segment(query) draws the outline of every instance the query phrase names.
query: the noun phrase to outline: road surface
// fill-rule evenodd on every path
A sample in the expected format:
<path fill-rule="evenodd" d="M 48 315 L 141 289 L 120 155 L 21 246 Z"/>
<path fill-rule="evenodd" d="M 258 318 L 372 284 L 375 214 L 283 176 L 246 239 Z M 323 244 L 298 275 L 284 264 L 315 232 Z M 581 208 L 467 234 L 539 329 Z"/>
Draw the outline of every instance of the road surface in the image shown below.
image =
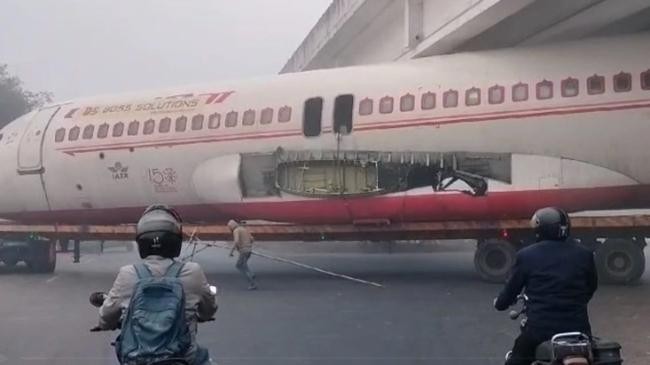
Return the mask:
<path fill-rule="evenodd" d="M 216 321 L 201 326 L 199 338 L 219 364 L 254 365 L 334 364 L 339 365 L 402 364 L 500 364 L 518 331 L 517 323 L 508 319 L 507 314 L 493 311 L 491 302 L 501 286 L 482 282 L 474 272 L 471 250 L 433 253 L 354 253 L 310 253 L 303 249 L 278 254 L 309 264 L 384 284 L 383 289 L 332 278 L 259 258 L 251 259 L 250 265 L 257 272 L 261 289 L 253 292 L 246 290 L 246 282 L 234 268 L 235 260 L 227 257 L 227 252 L 215 248 L 199 253 L 195 259 L 203 265 L 210 282 L 219 287 L 220 307 Z M 73 264 L 71 254 L 60 254 L 56 274 L 37 275 L 0 269 L 0 365 L 45 364 L 59 365 L 116 364 L 110 342 L 116 333 L 93 334 L 88 331 L 96 322 L 97 311 L 87 301 L 89 292 L 109 289 L 119 267 L 137 259 L 137 253 L 118 248 L 108 248 L 102 255 L 91 252 L 84 253 L 80 264 Z M 624 347 L 625 364 L 637 365 L 650 364 L 650 277 L 647 273 L 640 284 L 628 287 L 605 286 L 600 289 L 591 305 L 593 327 L 597 334 L 620 341 Z"/>

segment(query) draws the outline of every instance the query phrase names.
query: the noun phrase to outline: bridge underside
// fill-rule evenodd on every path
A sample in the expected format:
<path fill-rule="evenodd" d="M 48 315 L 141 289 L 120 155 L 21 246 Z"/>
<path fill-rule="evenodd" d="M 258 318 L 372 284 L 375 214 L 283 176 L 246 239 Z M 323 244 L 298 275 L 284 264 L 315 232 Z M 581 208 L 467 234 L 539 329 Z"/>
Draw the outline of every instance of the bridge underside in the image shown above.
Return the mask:
<path fill-rule="evenodd" d="M 521 46 L 579 39 L 587 37 L 616 35 L 650 30 L 650 0 L 453 0 L 335 0 L 282 69 L 281 73 L 393 61 L 458 52 Z"/>

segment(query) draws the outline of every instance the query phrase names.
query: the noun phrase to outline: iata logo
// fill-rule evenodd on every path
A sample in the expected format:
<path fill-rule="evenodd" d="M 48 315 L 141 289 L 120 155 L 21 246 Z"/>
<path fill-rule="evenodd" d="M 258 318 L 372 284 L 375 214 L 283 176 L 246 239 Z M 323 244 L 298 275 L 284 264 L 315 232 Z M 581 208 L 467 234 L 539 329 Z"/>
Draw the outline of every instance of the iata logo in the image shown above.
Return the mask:
<path fill-rule="evenodd" d="M 128 179 L 128 168 L 127 166 L 123 166 L 120 162 L 116 162 L 114 166 L 108 167 L 108 169 L 111 173 L 114 180 L 123 180 Z"/>

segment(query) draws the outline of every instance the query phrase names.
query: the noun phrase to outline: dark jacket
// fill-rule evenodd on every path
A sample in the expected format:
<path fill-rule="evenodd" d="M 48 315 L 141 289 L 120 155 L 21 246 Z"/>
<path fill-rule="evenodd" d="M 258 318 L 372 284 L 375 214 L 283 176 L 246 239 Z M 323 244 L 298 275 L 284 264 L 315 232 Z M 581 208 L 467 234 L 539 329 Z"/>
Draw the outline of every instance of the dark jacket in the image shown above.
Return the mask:
<path fill-rule="evenodd" d="M 495 302 L 496 309 L 504 311 L 516 301 L 516 296 L 524 290 L 529 299 L 527 316 L 528 318 L 527 327 L 551 332 L 582 331 L 590 334 L 591 330 L 589 322 L 587 305 L 597 288 L 597 274 L 592 252 L 572 242 L 550 241 L 543 241 L 525 248 L 519 251 L 510 278 Z"/>

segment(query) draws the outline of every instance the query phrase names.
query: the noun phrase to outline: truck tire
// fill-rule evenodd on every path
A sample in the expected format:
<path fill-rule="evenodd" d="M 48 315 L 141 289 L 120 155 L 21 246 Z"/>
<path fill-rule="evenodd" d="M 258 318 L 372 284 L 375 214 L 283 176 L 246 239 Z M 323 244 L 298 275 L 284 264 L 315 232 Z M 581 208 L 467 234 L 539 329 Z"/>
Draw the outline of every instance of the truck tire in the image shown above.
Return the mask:
<path fill-rule="evenodd" d="M 6 248 L 0 252 L 0 262 L 4 263 L 7 268 L 14 268 L 18 263 L 21 259 L 19 249 L 15 247 L 13 248 Z"/>
<path fill-rule="evenodd" d="M 2 261 L 6 267 L 10 268 L 14 268 L 18 263 L 19 262 L 18 258 L 14 257 L 4 257 L 2 260 Z"/>
<path fill-rule="evenodd" d="M 55 242 L 51 241 L 35 241 L 30 243 L 30 248 L 31 252 L 30 257 L 26 261 L 28 267 L 32 272 L 41 273 L 50 273 L 54 272 L 56 265 L 56 249 Z"/>
<path fill-rule="evenodd" d="M 607 283 L 618 284 L 628 284 L 637 281 L 643 274 L 645 270 L 645 258 L 642 246 L 634 241 L 622 239 L 608 239 L 595 250 L 595 261 L 600 280 Z"/>
<path fill-rule="evenodd" d="M 516 256 L 516 247 L 510 242 L 498 239 L 489 239 L 484 241 L 479 242 L 474 258 L 475 267 L 480 276 L 486 281 L 498 283 L 502 283 L 506 280 L 511 268 L 514 264 Z"/>

